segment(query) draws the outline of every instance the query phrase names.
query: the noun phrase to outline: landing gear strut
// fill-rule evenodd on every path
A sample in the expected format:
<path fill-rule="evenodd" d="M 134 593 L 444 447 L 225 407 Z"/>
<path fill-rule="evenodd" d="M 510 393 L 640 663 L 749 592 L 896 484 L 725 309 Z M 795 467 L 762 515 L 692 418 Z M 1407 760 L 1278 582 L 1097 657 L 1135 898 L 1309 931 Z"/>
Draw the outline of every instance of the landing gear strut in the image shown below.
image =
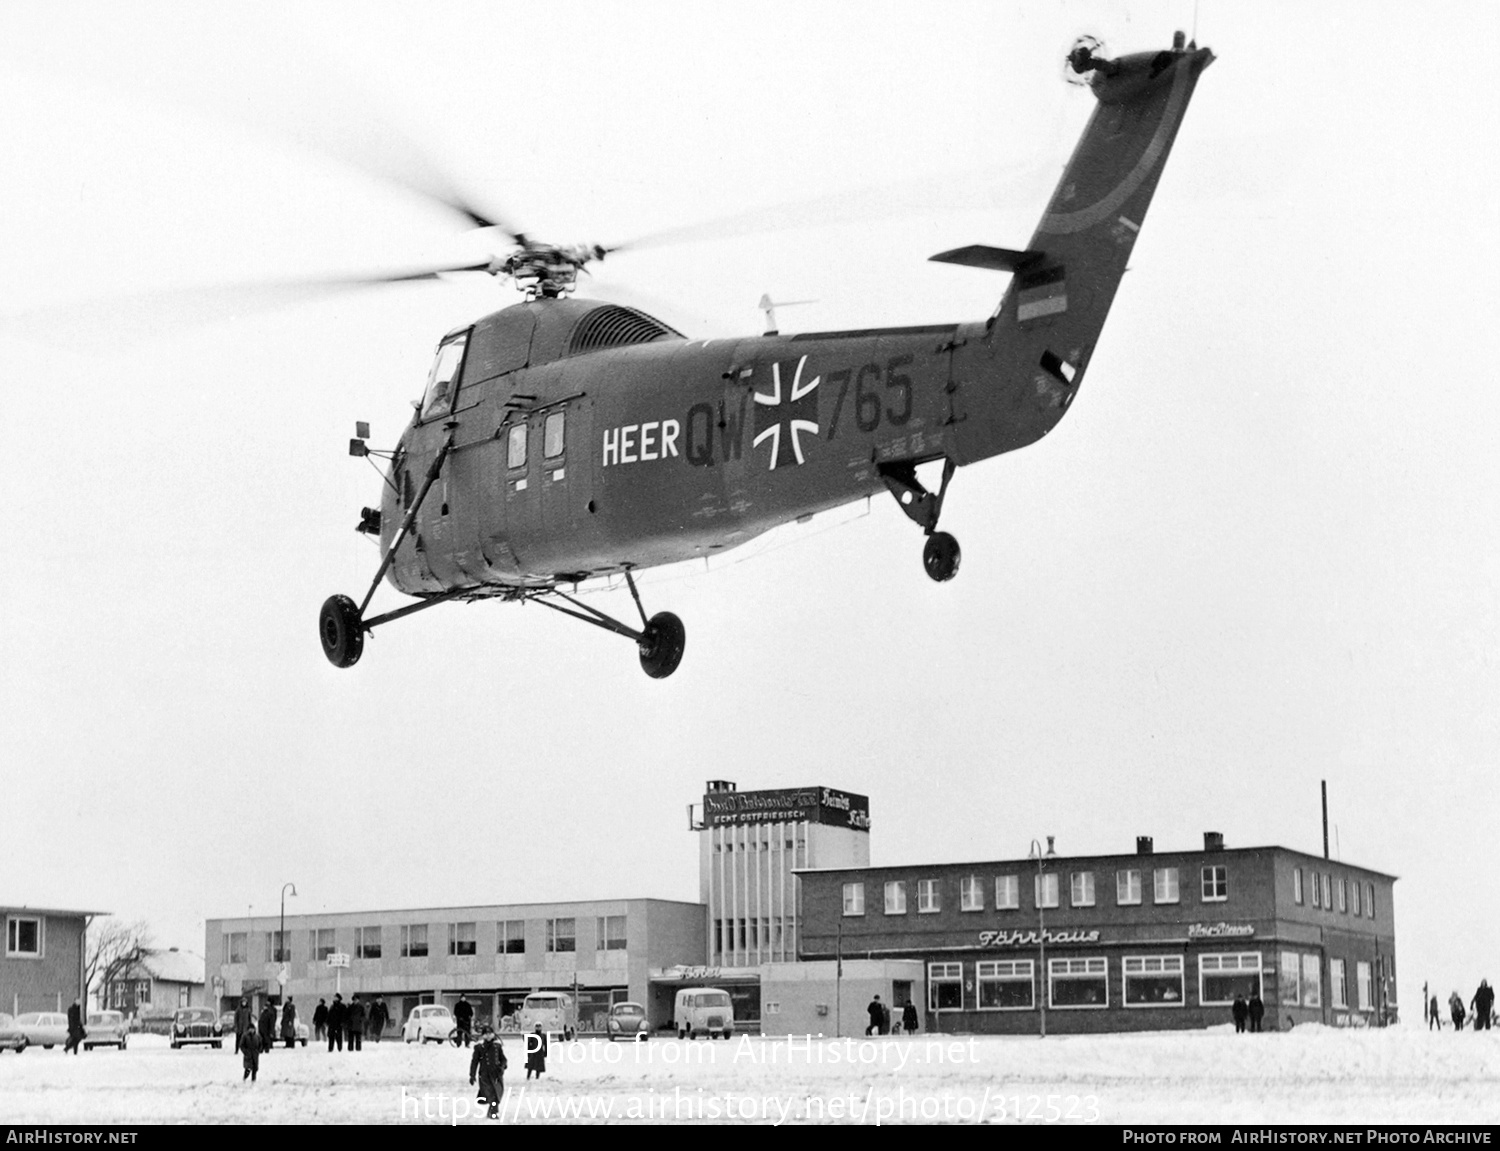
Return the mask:
<path fill-rule="evenodd" d="M 945 459 L 940 487 L 937 493 L 930 492 L 916 476 L 916 466 L 912 462 L 884 465 L 880 468 L 880 474 L 905 514 L 922 528 L 927 537 L 923 552 L 923 566 L 929 577 L 938 582 L 946 582 L 956 576 L 961 560 L 961 550 L 955 536 L 936 529 L 945 493 L 956 467 L 952 459 Z"/>
<path fill-rule="evenodd" d="M 680 618 L 670 612 L 661 612 L 647 619 L 631 571 L 627 568 L 624 574 L 642 621 L 643 629 L 637 630 L 553 588 L 548 592 L 540 592 L 528 597 L 558 612 L 635 640 L 638 647 L 641 666 L 648 676 L 658 679 L 666 678 L 675 672 L 681 661 L 685 648 L 685 628 Z M 565 601 L 571 607 L 564 607 L 541 597 L 549 593 Z"/>

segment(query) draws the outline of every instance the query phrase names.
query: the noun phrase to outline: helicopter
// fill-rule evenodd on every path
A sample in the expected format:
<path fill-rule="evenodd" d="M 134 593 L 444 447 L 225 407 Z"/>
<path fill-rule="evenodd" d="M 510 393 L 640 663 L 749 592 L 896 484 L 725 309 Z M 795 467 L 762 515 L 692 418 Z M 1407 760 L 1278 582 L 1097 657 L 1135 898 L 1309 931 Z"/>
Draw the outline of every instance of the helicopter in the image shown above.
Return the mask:
<path fill-rule="evenodd" d="M 531 601 L 632 640 L 648 677 L 668 678 L 684 657 L 686 628 L 671 611 L 648 616 L 634 578 L 643 569 L 722 554 L 776 527 L 888 491 L 922 532 L 925 574 L 942 583 L 960 570 L 961 546 L 938 522 L 956 468 L 1033 444 L 1056 426 L 1075 399 L 1198 78 L 1215 57 L 1178 32 L 1170 49 L 1110 57 L 1092 36 L 1077 39 L 1063 62 L 1066 78 L 1090 89 L 1098 103 L 1026 248 L 975 245 L 937 253 L 932 260 L 1007 273 L 1011 281 L 988 319 L 935 325 L 791 334 L 692 340 L 640 309 L 573 296 L 579 272 L 630 245 L 549 244 L 448 196 L 443 201 L 479 227 L 505 234 L 516 246 L 485 261 L 403 272 L 388 281 L 478 270 L 511 280 L 526 299 L 453 330 L 440 339 L 423 396 L 393 451 L 371 450 L 368 425 L 359 423 L 349 453 L 389 460 L 380 507 L 364 507 L 356 530 L 378 539 L 382 560 L 362 601 L 338 593 L 321 605 L 318 630 L 324 654 L 336 668 L 356 665 L 372 629 L 447 601 Z M 613 617 L 577 597 L 582 582 L 624 576 L 640 625 Z M 417 602 L 367 617 L 375 591 L 386 580 Z M 941 464 L 936 491 L 925 484 L 917 468 Z"/>

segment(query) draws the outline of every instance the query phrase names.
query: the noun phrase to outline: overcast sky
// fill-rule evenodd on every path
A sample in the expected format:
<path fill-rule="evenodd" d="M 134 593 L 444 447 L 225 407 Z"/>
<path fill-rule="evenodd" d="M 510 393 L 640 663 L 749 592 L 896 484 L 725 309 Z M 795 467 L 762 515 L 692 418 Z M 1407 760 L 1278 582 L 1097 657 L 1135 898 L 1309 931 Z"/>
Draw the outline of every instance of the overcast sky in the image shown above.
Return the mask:
<path fill-rule="evenodd" d="M 0 572 L 5 900 L 96 909 L 150 921 L 160 942 L 202 951 L 204 918 L 275 913 L 283 882 L 298 885 L 288 912 L 640 896 L 697 899 L 697 850 L 685 814 L 711 777 L 757 788 L 819 783 L 870 795 L 875 864 L 1016 858 L 1049 833 L 1063 854 L 1199 847 L 1206 829 L 1237 845 L 1321 850 L 1319 780 L 1328 780 L 1336 853 L 1395 876 L 1400 1000 L 1414 1013 L 1423 980 L 1466 991 L 1500 972 L 1495 902 L 1500 581 L 1500 406 L 1489 338 L 1500 306 L 1495 87 L 1482 61 L 1500 31 L 1494 4 L 1238 4 L 260 4 L 249 6 L 7 4 L 0 8 L 0 312 L 78 305 L 0 327 L 7 544 Z M 352 528 L 381 481 L 345 448 L 357 418 L 394 446 L 442 333 L 517 298 L 488 277 L 370 291 L 208 322 L 196 306 L 155 318 L 97 300 L 133 291 L 401 264 L 475 250 L 441 210 L 346 163 L 401 135 L 513 224 L 558 242 L 610 242 L 784 201 L 812 201 L 796 229 L 619 255 L 598 272 L 694 333 L 754 334 L 760 294 L 818 302 L 781 313 L 784 331 L 983 319 L 1005 280 L 925 258 L 962 244 L 1024 245 L 1093 102 L 1062 81 L 1061 57 L 1081 31 L 1122 52 L 1166 46 L 1197 10 L 1199 40 L 1213 49 L 1078 402 L 1045 442 L 958 473 L 943 518 L 965 548 L 961 575 L 941 587 L 922 574 L 920 531 L 885 499 L 786 530 L 719 563 L 646 578 L 645 603 L 687 622 L 687 656 L 671 680 L 645 678 L 628 642 L 532 607 L 447 606 L 378 631 L 354 670 L 332 669 L 314 636 L 318 605 L 334 591 L 362 597 L 379 556 Z M 629 612 L 621 591 L 593 601 Z"/>

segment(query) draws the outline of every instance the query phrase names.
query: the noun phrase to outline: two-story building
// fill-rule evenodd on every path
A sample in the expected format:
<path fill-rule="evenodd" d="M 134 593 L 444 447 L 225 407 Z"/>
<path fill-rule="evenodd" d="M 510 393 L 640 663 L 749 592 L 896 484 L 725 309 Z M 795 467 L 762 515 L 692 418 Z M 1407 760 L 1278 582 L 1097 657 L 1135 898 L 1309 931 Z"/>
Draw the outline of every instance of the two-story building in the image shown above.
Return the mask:
<path fill-rule="evenodd" d="M 1056 856 L 970 863 L 806 870 L 801 876 L 802 960 L 919 958 L 925 966 L 927 1030 L 995 1033 L 1086 1032 L 1204 1027 L 1227 1022 L 1236 996 L 1264 1002 L 1266 1030 L 1308 1021 L 1354 1026 L 1384 1022 L 1395 1010 L 1393 876 L 1280 847 L 1225 849 L 1221 834 L 1206 833 L 1202 850 L 1156 853 L 1151 839 L 1142 836 L 1133 855 Z"/>
<path fill-rule="evenodd" d="M 0 917 L 4 922 L 4 950 L 0 957 L 0 1011 L 15 1014 L 37 1011 L 60 1011 L 85 994 L 84 977 L 87 926 L 91 918 L 101 912 L 0 905 Z"/>

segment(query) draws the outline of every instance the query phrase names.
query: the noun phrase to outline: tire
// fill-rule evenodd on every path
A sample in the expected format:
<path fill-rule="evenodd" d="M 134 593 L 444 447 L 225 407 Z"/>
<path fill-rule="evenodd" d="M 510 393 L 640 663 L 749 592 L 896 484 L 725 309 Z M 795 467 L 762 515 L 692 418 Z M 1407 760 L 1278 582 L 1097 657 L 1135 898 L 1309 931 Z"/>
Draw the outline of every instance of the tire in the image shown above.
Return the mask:
<path fill-rule="evenodd" d="M 222 1049 L 222 1041 L 216 1041 L 211 1045 L 216 1049 Z M 122 1047 L 123 1050 L 123 1044 Z"/>
<path fill-rule="evenodd" d="M 335 667 L 349 668 L 358 662 L 362 654 L 364 631 L 358 608 L 348 596 L 336 595 L 328 598 L 321 607 L 319 618 L 319 632 L 324 654 Z"/>
<path fill-rule="evenodd" d="M 961 550 L 955 537 L 946 532 L 935 532 L 927 538 L 923 551 L 923 560 L 924 568 L 929 577 L 937 582 L 945 582 L 952 579 L 957 573 L 961 562 Z"/>
<path fill-rule="evenodd" d="M 649 677 L 659 679 L 669 677 L 678 668 L 685 649 L 685 627 L 675 613 L 663 612 L 651 617 L 638 644 L 641 666 Z"/>

